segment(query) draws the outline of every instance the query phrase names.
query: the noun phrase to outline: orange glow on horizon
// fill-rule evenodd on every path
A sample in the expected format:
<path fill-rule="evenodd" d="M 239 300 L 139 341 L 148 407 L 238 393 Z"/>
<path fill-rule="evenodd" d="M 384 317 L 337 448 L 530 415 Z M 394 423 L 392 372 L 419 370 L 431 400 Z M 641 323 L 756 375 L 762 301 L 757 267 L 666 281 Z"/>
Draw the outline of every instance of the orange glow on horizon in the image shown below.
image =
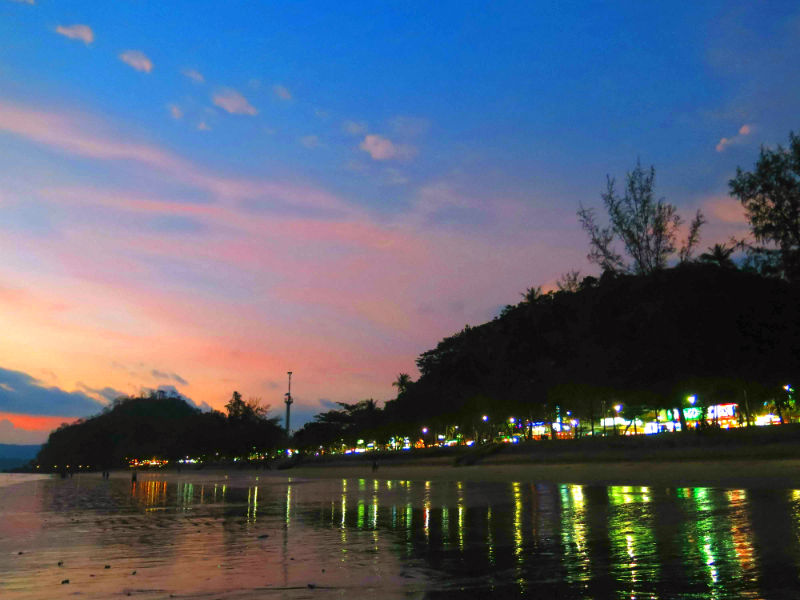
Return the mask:
<path fill-rule="evenodd" d="M 64 423 L 72 423 L 78 419 L 75 417 L 31 415 L 14 413 L 8 413 L 0 412 L 0 420 L 9 420 L 15 428 L 22 429 L 29 431 L 51 431 L 57 428 Z"/>

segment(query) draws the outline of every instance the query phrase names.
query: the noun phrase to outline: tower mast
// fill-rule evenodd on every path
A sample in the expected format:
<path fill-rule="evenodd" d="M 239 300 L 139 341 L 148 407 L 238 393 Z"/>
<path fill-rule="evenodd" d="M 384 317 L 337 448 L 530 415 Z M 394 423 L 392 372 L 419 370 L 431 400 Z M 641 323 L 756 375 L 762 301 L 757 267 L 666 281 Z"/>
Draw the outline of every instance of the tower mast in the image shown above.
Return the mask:
<path fill-rule="evenodd" d="M 288 391 L 285 395 L 286 413 L 286 431 L 287 437 L 290 433 L 290 407 L 293 402 L 291 394 L 291 383 L 292 371 L 287 372 L 288 376 Z"/>

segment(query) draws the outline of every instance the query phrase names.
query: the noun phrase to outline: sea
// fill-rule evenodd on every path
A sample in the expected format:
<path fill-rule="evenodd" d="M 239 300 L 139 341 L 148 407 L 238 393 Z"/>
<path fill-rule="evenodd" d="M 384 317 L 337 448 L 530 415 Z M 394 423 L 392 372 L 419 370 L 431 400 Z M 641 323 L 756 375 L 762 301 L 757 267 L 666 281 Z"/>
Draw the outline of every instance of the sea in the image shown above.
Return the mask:
<path fill-rule="evenodd" d="M 79 474 L 67 479 L 47 476 L 0 475 L 0 598 L 243 598 L 367 598 L 720 599 L 800 599 L 800 489 L 723 489 L 700 487 L 585 486 L 539 482 L 411 481 L 378 477 L 307 479 L 269 472 L 164 474 L 142 472 L 134 483 L 127 473 L 114 474 L 108 481 L 97 474 Z"/>

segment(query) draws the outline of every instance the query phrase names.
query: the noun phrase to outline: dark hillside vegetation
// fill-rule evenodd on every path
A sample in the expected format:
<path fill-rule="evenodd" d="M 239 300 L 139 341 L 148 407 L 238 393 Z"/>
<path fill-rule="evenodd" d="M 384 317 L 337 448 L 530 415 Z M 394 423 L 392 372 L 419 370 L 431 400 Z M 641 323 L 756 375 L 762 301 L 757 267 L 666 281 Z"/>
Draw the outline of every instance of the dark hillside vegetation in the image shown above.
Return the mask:
<path fill-rule="evenodd" d="M 556 403 L 588 418 L 591 410 L 584 402 L 606 396 L 618 401 L 624 398 L 631 409 L 637 404 L 652 408 L 676 406 L 686 393 L 697 393 L 709 401 L 717 395 L 733 395 L 736 402 L 744 389 L 752 389 L 755 395 L 797 378 L 800 358 L 800 293 L 796 285 L 752 273 L 701 263 L 689 263 L 647 275 L 606 275 L 599 280 L 587 277 L 577 291 L 546 294 L 507 308 L 499 318 L 478 327 L 468 327 L 421 355 L 417 362 L 421 377 L 385 409 L 403 422 L 418 423 L 435 417 L 473 424 L 479 414 L 523 414 L 535 419 L 552 419 Z"/>
<path fill-rule="evenodd" d="M 213 457 L 218 460 L 268 452 L 285 444 L 285 435 L 274 419 L 270 419 L 241 400 L 235 392 L 234 397 L 228 404 L 228 416 L 216 411 L 205 413 L 187 403 L 182 397 L 153 394 L 143 397 L 125 397 L 117 399 L 100 414 L 73 424 L 63 426 L 51 433 L 48 440 L 39 453 L 37 461 L 43 469 L 59 470 L 67 466 L 88 465 L 94 468 L 108 468 L 127 465 L 129 458 L 155 458 L 173 460 L 185 457 Z"/>

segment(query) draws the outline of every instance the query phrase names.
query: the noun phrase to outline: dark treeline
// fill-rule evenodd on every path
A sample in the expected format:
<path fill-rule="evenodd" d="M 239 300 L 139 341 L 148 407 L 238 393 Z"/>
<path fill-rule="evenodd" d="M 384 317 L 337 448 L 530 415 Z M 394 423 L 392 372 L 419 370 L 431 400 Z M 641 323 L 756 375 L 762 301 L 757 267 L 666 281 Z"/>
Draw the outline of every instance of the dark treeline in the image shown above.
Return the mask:
<path fill-rule="evenodd" d="M 648 275 L 606 275 L 598 279 L 585 277 L 577 290 L 535 295 L 507 309 L 497 319 L 447 338 L 416 360 L 421 375 L 417 382 L 406 381 L 396 399 L 387 402 L 383 410 L 361 403 L 321 414 L 296 435 L 297 444 L 310 448 L 340 440 L 351 445 L 359 438 L 385 442 L 394 434 L 419 438 L 422 426 L 441 433 L 456 425 L 469 434 L 480 429 L 483 414 L 496 424 L 512 415 L 538 421 L 555 421 L 558 410 L 589 422 L 607 416 L 613 404 L 622 404 L 628 419 L 652 410 L 681 407 L 686 395 L 695 394 L 702 405 L 737 401 L 743 408 L 776 401 L 782 407 L 782 385 L 797 378 L 800 361 L 800 289 L 797 285 L 753 273 L 711 264 L 689 263 Z"/>
<path fill-rule="evenodd" d="M 168 395 L 161 392 L 153 392 L 142 397 L 124 397 L 116 399 L 98 415 L 75 423 L 63 426 L 51 433 L 48 440 L 39 453 L 37 461 L 41 468 L 62 470 L 67 464 L 72 468 L 82 465 L 104 469 L 126 465 L 130 459 L 160 458 L 173 461 L 188 456 L 217 461 L 268 454 L 287 445 L 284 431 L 256 400 L 244 401 L 237 391 L 226 405 L 226 415 L 218 411 L 202 412 L 177 395 Z"/>
<path fill-rule="evenodd" d="M 655 195 L 655 170 L 636 165 L 620 187 L 611 176 L 601 197 L 607 222 L 602 223 L 595 208 L 581 206 L 577 216 L 589 239 L 589 259 L 601 268 L 602 276 L 581 278 L 578 272 L 569 272 L 558 282 L 558 290 L 544 295 L 538 287 L 529 288 L 518 305 L 509 305 L 497 319 L 447 338 L 417 359 L 420 378 L 416 383 L 403 373 L 395 383 L 399 394 L 381 410 L 373 402 L 352 404 L 320 415 L 296 435 L 296 444 L 311 450 L 338 440 L 348 446 L 363 438 L 384 443 L 398 434 L 418 440 L 423 427 L 441 434 L 458 429 L 479 438 L 484 414 L 495 424 L 513 415 L 536 421 L 554 421 L 568 412 L 590 425 L 609 414 L 610 406 L 619 405 L 628 420 L 659 409 L 678 408 L 683 422 L 683 400 L 692 393 L 702 407 L 721 402 L 736 402 L 748 423 L 755 409 L 767 405 L 783 419 L 794 398 L 782 386 L 797 381 L 800 359 L 800 137 L 790 134 L 789 148 L 763 149 L 752 173 L 739 169 L 729 184 L 731 196 L 742 203 L 753 238 L 717 243 L 695 258 L 705 217 L 699 210 L 688 224 L 686 240 L 677 240 L 685 222 L 674 205 Z"/>

